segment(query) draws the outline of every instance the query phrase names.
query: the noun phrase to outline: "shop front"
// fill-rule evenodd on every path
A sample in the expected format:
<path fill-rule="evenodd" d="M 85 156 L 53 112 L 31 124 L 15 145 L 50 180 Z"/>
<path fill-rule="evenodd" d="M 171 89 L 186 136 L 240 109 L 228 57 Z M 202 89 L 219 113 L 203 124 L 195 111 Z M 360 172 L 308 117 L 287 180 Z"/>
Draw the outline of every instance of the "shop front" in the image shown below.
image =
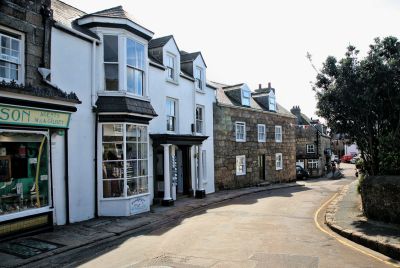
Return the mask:
<path fill-rule="evenodd" d="M 66 195 L 56 197 L 54 189 L 60 182 L 65 183 L 65 171 L 60 177 L 58 167 L 65 167 L 66 145 L 62 140 L 66 141 L 67 131 L 71 114 L 76 108 L 71 106 L 63 110 L 45 109 L 37 107 L 13 105 L 8 103 L 0 103 L 0 238 L 43 227 L 51 227 L 56 220 L 55 214 L 57 199 L 67 199 Z M 60 154 L 60 148 L 64 159 L 52 161 L 52 154 Z M 63 207 L 60 211 L 67 212 L 68 208 Z M 18 102 L 24 104 L 23 100 Z M 54 172 L 57 176 L 53 177 Z"/>

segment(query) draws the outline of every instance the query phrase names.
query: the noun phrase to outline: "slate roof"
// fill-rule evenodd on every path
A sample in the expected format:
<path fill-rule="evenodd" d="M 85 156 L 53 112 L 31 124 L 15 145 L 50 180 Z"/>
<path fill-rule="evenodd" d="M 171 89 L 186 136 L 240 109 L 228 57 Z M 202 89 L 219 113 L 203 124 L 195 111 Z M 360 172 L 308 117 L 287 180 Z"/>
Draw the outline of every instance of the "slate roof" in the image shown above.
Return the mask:
<path fill-rule="evenodd" d="M 14 81 L 10 82 L 6 82 L 3 79 L 0 83 L 0 91 L 4 91 L 14 93 L 45 98 L 64 101 L 79 104 L 81 103 L 76 94 L 73 92 L 68 93 L 54 86 L 47 85 L 47 87 L 35 87 L 29 84 L 28 85 L 18 84 Z"/>
<path fill-rule="evenodd" d="M 153 39 L 150 40 L 148 46 L 149 49 L 158 48 L 158 47 L 162 47 L 173 37 L 172 35 L 168 35 L 168 36 L 161 37 Z"/>
<path fill-rule="evenodd" d="M 78 25 L 76 21 L 76 19 L 81 18 L 81 17 L 86 15 L 86 13 L 59 0 L 52 0 L 51 2 L 53 13 L 53 19 L 54 21 L 59 23 L 68 28 L 71 28 L 91 37 L 99 40 L 100 39 L 96 34 L 89 30 L 85 28 Z"/>
<path fill-rule="evenodd" d="M 202 53 L 199 52 L 197 52 L 189 53 L 184 51 L 180 51 L 180 57 L 181 63 L 190 62 L 194 61 L 198 56 L 198 55 Z"/>
<path fill-rule="evenodd" d="M 216 93 L 217 103 L 220 103 L 224 105 L 240 107 L 245 108 L 249 108 L 260 111 L 269 111 L 265 107 L 260 105 L 254 98 L 252 94 L 250 101 L 250 107 L 241 105 L 241 100 L 237 98 L 234 94 L 231 94 L 231 92 L 238 91 L 243 83 L 231 86 L 217 82 L 209 81 L 212 86 L 217 87 Z M 296 117 L 283 107 L 280 104 L 276 103 L 276 113 L 279 114 L 291 117 Z"/>
<path fill-rule="evenodd" d="M 96 104 L 99 112 L 103 112 L 126 113 L 133 113 L 152 116 L 158 116 L 151 104 L 147 101 L 126 97 L 118 97 L 104 96 L 100 96 L 97 101 Z"/>

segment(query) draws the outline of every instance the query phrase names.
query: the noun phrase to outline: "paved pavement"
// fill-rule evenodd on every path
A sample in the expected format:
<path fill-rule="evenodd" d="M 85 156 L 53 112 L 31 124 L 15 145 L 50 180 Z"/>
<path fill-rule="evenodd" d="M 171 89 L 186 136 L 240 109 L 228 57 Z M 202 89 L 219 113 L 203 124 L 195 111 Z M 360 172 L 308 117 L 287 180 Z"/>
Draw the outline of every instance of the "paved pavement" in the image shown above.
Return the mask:
<path fill-rule="evenodd" d="M 328 208 L 326 216 L 326 221 L 329 227 L 336 232 L 353 241 L 380 252 L 386 255 L 400 260 L 400 225 L 390 224 L 367 219 L 362 213 L 361 197 L 357 192 L 358 181 L 356 180 L 350 184 L 345 186 Z M 350 179 L 353 175 L 353 170 L 350 165 L 345 166 L 344 174 Z"/>

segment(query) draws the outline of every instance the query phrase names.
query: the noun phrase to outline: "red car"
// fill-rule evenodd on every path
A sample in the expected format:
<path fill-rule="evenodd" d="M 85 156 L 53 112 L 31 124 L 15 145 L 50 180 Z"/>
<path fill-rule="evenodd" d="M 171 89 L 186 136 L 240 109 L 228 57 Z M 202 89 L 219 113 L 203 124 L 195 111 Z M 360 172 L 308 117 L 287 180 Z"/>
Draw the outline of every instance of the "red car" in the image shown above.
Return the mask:
<path fill-rule="evenodd" d="M 344 155 L 341 157 L 341 161 L 345 163 L 349 163 L 350 161 L 353 157 L 351 154 L 347 154 L 349 155 Z"/>

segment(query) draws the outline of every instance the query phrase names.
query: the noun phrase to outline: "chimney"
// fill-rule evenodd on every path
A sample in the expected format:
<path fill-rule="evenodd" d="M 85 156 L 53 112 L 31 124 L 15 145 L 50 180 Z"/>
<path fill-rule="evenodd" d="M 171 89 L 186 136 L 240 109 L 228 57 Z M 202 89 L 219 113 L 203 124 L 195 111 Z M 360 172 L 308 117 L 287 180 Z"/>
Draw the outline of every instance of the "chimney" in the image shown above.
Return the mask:
<path fill-rule="evenodd" d="M 270 90 L 271 86 L 271 82 L 268 82 L 268 87 Z"/>
<path fill-rule="evenodd" d="M 259 84 L 259 89 L 262 89 L 262 84 Z"/>

